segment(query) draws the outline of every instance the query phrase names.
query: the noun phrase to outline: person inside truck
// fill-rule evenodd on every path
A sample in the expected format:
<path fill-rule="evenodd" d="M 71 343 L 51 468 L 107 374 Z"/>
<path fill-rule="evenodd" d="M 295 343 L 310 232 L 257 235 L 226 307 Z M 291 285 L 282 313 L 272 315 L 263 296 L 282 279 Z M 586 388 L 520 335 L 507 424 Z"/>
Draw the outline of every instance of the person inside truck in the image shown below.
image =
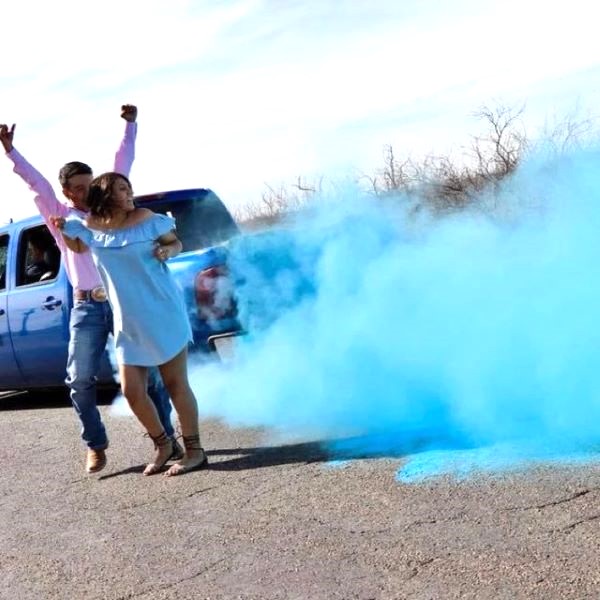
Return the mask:
<path fill-rule="evenodd" d="M 113 317 L 100 276 L 89 253 L 76 254 L 67 247 L 61 234 L 52 224 L 51 217 L 56 214 L 65 217 L 72 215 L 84 216 L 87 212 L 86 196 L 93 176 L 92 170 L 87 164 L 76 161 L 67 163 L 60 169 L 59 180 L 67 203 L 60 202 L 48 180 L 29 164 L 13 146 L 15 125 L 0 124 L 0 140 L 8 158 L 14 165 L 13 169 L 28 185 L 35 194 L 34 200 L 40 212 L 63 255 L 67 276 L 73 288 L 73 306 L 70 313 L 68 354 L 66 383 L 70 389 L 71 401 L 81 423 L 81 436 L 87 447 L 85 466 L 87 473 L 97 473 L 105 467 L 107 461 L 106 452 L 109 443 L 106 430 L 97 407 L 97 375 L 100 370 L 102 357 L 113 328 Z M 137 107 L 128 104 L 121 107 L 121 116 L 126 122 L 124 137 L 115 156 L 114 170 L 128 176 L 134 159 L 137 128 Z M 148 393 L 155 405 L 161 421 L 174 449 L 173 458 L 183 457 L 183 450 L 176 440 L 171 418 L 171 403 L 159 377 L 153 377 L 151 381 L 157 384 L 148 386 Z"/>
<path fill-rule="evenodd" d="M 55 278 L 57 271 L 57 266 L 50 263 L 50 254 L 53 243 L 39 230 L 35 230 L 30 233 L 27 244 L 28 246 L 28 256 L 29 260 L 25 268 L 24 279 L 24 283 L 28 284 L 38 282 L 43 279 L 45 280 Z"/>
<path fill-rule="evenodd" d="M 181 252 L 182 244 L 176 234 L 174 218 L 134 205 L 130 180 L 119 173 L 108 172 L 92 180 L 88 197 L 89 213 L 86 217 L 54 218 L 53 223 L 62 233 L 68 248 L 77 253 L 91 251 L 108 295 L 115 319 L 115 346 L 123 392 L 133 412 L 154 442 L 156 453 L 152 462 L 145 467 L 144 475 L 159 473 L 173 454 L 174 448 L 159 419 L 155 408 L 146 395 L 147 368 L 157 365 L 178 414 L 185 451 L 185 456 L 166 471 L 166 476 L 175 476 L 201 468 L 207 464 L 207 456 L 200 443 L 197 401 L 187 379 L 187 348 L 193 337 L 183 296 L 165 261 Z M 163 324 L 168 317 L 168 328 Z"/>

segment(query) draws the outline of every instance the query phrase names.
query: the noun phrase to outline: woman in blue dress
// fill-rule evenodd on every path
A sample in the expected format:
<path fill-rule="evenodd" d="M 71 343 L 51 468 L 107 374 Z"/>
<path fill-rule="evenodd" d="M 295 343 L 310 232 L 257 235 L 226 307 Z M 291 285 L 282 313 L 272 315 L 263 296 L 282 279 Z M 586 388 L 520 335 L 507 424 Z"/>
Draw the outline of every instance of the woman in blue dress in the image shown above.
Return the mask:
<path fill-rule="evenodd" d="M 178 475 L 204 466 L 208 460 L 200 442 L 197 403 L 188 381 L 187 368 L 187 348 L 192 336 L 183 296 L 164 261 L 180 253 L 182 245 L 176 235 L 174 219 L 134 205 L 131 183 L 124 175 L 106 172 L 93 180 L 88 197 L 89 213 L 86 218 L 55 219 L 56 226 L 61 228 L 67 245 L 76 253 L 90 250 L 101 275 L 114 316 L 115 345 L 122 390 L 132 410 L 154 442 L 156 453 L 153 462 L 147 465 L 143 474 L 150 475 L 161 471 L 174 452 L 172 440 L 166 435 L 154 406 L 146 392 L 147 367 L 158 366 L 179 418 L 185 449 L 185 456 L 166 471 L 167 476 Z"/>

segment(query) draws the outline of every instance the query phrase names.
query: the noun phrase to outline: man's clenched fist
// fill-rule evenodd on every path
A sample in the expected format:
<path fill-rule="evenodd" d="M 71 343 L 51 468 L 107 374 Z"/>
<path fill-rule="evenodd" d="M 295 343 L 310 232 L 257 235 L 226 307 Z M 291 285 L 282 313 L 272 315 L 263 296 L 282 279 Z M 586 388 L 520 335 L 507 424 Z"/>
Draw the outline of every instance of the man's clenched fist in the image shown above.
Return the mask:
<path fill-rule="evenodd" d="M 131 122 L 135 122 L 137 117 L 137 106 L 129 104 L 126 104 L 121 107 L 121 117 L 125 119 L 126 121 Z"/>

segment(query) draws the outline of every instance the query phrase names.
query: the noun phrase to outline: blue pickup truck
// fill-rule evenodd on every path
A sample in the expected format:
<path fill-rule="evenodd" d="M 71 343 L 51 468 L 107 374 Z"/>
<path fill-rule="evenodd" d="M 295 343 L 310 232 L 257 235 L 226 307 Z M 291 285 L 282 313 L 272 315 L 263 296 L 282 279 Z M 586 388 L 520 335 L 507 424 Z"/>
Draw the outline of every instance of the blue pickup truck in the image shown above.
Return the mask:
<path fill-rule="evenodd" d="M 72 301 L 72 292 L 57 246 L 40 216 L 0 225 L 0 391 L 61 387 L 64 383 L 69 333 L 68 322 Z M 225 206 L 211 190 L 193 189 L 167 192 L 136 197 L 136 203 L 176 218 L 178 234 L 183 244 L 183 251 L 168 263 L 184 294 L 194 335 L 193 352 L 211 352 L 211 339 L 239 332 L 235 302 L 227 274 L 227 243 L 241 232 Z M 99 384 L 114 384 L 109 360 L 107 355 L 99 378 Z"/>

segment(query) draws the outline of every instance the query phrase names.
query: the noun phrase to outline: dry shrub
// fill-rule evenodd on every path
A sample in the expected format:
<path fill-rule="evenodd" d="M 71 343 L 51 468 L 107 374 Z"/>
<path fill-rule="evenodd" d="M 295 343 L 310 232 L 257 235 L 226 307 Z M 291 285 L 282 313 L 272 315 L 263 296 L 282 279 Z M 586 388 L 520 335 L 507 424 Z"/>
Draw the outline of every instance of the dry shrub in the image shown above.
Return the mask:
<path fill-rule="evenodd" d="M 539 141 L 534 143 L 528 138 L 522 119 L 523 107 L 516 109 L 504 106 L 493 108 L 484 106 L 474 114 L 484 125 L 484 134 L 473 136 L 470 146 L 465 149 L 461 159 L 431 155 L 421 159 L 398 158 L 391 144 L 384 147 L 384 166 L 372 176 L 363 176 L 359 179 L 367 181 L 371 192 L 377 197 L 396 197 L 400 199 L 410 199 L 413 210 L 425 208 L 436 213 L 446 213 L 473 207 L 484 209 L 481 198 L 494 199 L 500 183 L 511 175 L 529 152 L 542 142 L 554 152 L 561 153 L 581 144 L 594 136 L 595 120 L 591 118 L 582 119 L 571 115 L 551 125 L 546 124 L 539 136 Z M 308 183 L 300 177 L 289 187 L 282 184 L 276 188 L 268 185 L 260 201 L 251 203 L 236 212 L 236 218 L 244 227 L 253 228 L 273 225 L 285 214 L 302 210 L 322 191 L 323 177 L 317 183 Z M 495 206 L 495 201 L 487 205 Z"/>
<path fill-rule="evenodd" d="M 315 182 L 308 182 L 299 176 L 296 182 L 292 184 L 291 189 L 283 184 L 276 188 L 267 184 L 260 201 L 250 203 L 234 212 L 234 218 L 246 229 L 255 229 L 272 225 L 280 220 L 283 215 L 302 210 L 322 188 L 322 178 Z"/>
<path fill-rule="evenodd" d="M 520 119 L 523 109 L 516 111 L 502 107 L 494 110 L 484 107 L 476 114 L 487 123 L 486 133 L 475 137 L 466 152 L 465 160 L 460 163 L 447 156 L 437 156 L 431 155 L 417 161 L 410 158 L 401 160 L 397 159 L 391 146 L 386 146 L 384 158 L 384 167 L 373 177 L 368 178 L 375 195 L 389 195 L 401 192 L 412 197 L 418 197 L 422 203 L 437 211 L 446 211 L 460 209 L 472 204 L 483 190 L 492 190 L 503 179 L 515 170 L 528 147 L 528 142 Z"/>

